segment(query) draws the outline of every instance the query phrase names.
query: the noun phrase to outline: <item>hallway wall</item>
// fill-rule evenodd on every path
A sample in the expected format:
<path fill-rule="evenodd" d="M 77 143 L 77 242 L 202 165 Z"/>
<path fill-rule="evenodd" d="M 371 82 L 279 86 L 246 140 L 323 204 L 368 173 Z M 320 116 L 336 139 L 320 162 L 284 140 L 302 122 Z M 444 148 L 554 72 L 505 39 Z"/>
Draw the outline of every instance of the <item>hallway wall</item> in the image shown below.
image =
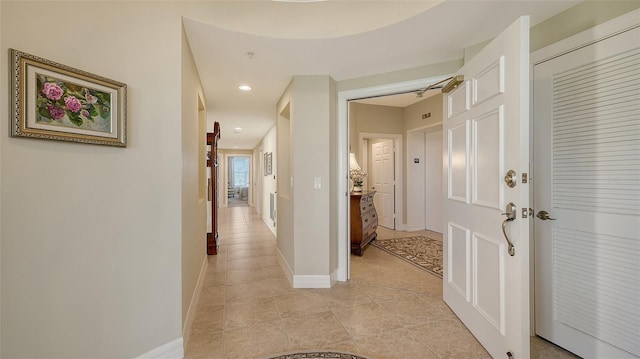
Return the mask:
<path fill-rule="evenodd" d="M 332 235 L 330 203 L 330 152 L 331 125 L 336 113 L 331 111 L 336 101 L 333 80 L 328 76 L 295 76 L 277 104 L 277 112 L 280 116 L 278 122 L 278 219 L 278 247 L 288 267 L 285 271 L 294 287 L 320 287 L 329 285 L 330 275 L 331 247 L 330 242 L 338 240 Z M 317 178 L 321 181 L 321 188 L 314 188 L 314 182 Z"/>
<path fill-rule="evenodd" d="M 0 57 L 0 105 L 3 123 L 8 124 L 8 49 L 13 48 L 126 83 L 128 87 L 128 147 L 124 148 L 9 137 L 8 126 L 0 126 L 1 210 L 1 321 L 3 358 L 129 358 L 138 356 L 166 343 L 176 343 L 174 349 L 181 352 L 182 323 L 181 252 L 182 223 L 181 202 L 182 157 L 181 140 L 181 18 L 175 4 L 155 3 L 150 17 L 148 2 L 2 2 L 1 6 Z"/>
<path fill-rule="evenodd" d="M 260 166 L 256 166 L 256 173 L 255 182 L 260 181 L 262 190 L 261 197 L 261 205 L 260 212 L 264 221 L 272 231 L 276 230 L 270 218 L 270 193 L 276 193 L 277 197 L 277 182 L 276 177 L 278 158 L 277 146 L 276 125 L 274 125 L 267 133 L 254 150 L 253 154 L 256 162 L 260 164 Z M 272 174 L 267 176 L 264 175 L 264 154 L 268 153 L 272 153 Z"/>
<path fill-rule="evenodd" d="M 205 98 L 197 69 L 184 31 L 182 31 L 181 62 L 181 88 L 182 104 L 181 129 L 182 163 L 181 195 L 182 207 L 181 262 L 182 274 L 181 278 L 182 294 L 182 316 L 183 334 L 189 326 L 188 321 L 194 317 L 197 283 L 207 257 L 206 248 L 207 221 L 206 176 L 200 177 L 206 168 L 206 118 L 199 116 L 200 99 Z"/>

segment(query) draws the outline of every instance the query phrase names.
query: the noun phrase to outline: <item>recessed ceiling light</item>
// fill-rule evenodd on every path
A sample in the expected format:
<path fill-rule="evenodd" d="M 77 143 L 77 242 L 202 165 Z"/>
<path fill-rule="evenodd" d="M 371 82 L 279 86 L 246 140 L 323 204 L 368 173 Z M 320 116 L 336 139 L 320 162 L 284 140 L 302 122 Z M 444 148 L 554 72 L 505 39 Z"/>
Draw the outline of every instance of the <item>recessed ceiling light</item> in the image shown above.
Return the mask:
<path fill-rule="evenodd" d="M 250 91 L 253 89 L 250 86 L 246 85 L 240 85 L 238 88 L 243 91 Z"/>
<path fill-rule="evenodd" d="M 242 130 L 243 129 L 239 127 L 235 127 L 237 128 L 234 128 L 234 132 L 237 133 L 241 132 Z"/>

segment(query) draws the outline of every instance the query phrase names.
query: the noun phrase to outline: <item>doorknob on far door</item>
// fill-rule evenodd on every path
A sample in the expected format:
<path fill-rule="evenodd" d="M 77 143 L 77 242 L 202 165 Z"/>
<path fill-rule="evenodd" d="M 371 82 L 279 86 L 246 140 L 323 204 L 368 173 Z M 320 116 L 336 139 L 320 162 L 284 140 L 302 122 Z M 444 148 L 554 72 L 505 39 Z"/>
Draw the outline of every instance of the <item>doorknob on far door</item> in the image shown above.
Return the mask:
<path fill-rule="evenodd" d="M 537 217 L 542 220 L 556 220 L 556 218 L 553 218 L 549 217 L 549 213 L 547 211 L 541 210 L 543 211 L 539 211 L 536 216 Z"/>

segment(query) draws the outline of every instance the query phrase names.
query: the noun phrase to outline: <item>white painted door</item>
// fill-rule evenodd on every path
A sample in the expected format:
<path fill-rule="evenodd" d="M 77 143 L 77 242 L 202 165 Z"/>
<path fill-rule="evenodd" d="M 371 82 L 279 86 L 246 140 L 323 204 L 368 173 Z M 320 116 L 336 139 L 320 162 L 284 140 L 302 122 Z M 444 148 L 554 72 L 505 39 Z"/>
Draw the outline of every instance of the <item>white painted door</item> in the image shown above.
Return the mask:
<path fill-rule="evenodd" d="M 535 293 L 537 334 L 585 358 L 640 358 L 640 28 L 636 28 L 534 66 L 534 188 L 536 213 L 545 209 L 554 220 L 535 218 L 535 243 L 536 273 Z"/>
<path fill-rule="evenodd" d="M 529 358 L 530 323 L 529 290 L 529 218 L 524 218 L 521 209 L 529 207 L 529 185 L 521 182 L 522 174 L 528 172 L 529 158 L 529 92 L 529 16 L 520 18 L 489 44 L 459 71 L 457 75 L 464 75 L 464 82 L 444 97 L 446 113 L 443 125 L 443 150 L 445 155 L 444 216 L 444 263 L 443 296 L 445 301 L 494 358 Z M 504 227 L 506 233 L 514 245 L 514 255 L 510 255 L 503 229 L 505 206 L 511 202 L 515 205 L 515 218 Z M 515 170 L 515 187 L 509 188 L 504 179 L 508 170 Z"/>
<path fill-rule="evenodd" d="M 379 225 L 395 230 L 395 191 L 394 140 L 385 140 L 372 144 L 372 150 L 373 184 L 372 189 L 377 191 L 374 197 L 374 204 L 379 214 Z"/>

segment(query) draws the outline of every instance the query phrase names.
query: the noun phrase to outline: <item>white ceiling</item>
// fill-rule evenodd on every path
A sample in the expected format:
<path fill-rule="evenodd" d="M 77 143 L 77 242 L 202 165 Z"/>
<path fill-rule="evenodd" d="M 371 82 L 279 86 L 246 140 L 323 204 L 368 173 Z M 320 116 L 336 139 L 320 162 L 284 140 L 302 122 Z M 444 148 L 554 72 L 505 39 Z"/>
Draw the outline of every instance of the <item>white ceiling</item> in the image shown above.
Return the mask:
<path fill-rule="evenodd" d="M 576 4 L 579 1 L 487 1 L 481 0 L 467 1 L 449 0 L 439 3 L 435 1 L 409 2 L 329 1 L 321 3 L 244 2 L 236 1 L 234 5 L 246 4 L 245 8 L 223 8 L 220 2 L 206 3 L 217 16 L 201 17 L 199 22 L 192 17 L 184 17 L 184 26 L 205 92 L 208 120 L 221 122 L 221 148 L 253 149 L 275 122 L 277 101 L 294 75 L 328 75 L 338 81 L 427 65 L 462 58 L 464 48 L 491 39 L 521 15 L 530 15 L 532 26 Z M 240 84 L 249 84 L 253 89 L 250 93 L 237 90 Z M 233 133 L 236 127 L 242 128 L 241 133 Z M 398 11 L 389 11 L 392 4 Z M 348 26 L 343 23 L 354 18 Z M 407 18 L 413 11 L 418 13 Z"/>

